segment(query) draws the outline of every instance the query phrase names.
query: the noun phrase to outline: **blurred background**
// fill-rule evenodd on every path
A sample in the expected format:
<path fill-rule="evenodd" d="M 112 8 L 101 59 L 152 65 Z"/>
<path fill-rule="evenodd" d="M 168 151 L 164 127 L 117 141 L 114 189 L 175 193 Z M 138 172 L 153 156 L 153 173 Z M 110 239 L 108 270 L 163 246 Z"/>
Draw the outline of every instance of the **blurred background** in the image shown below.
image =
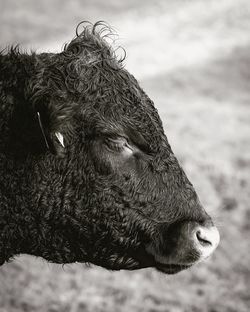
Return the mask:
<path fill-rule="evenodd" d="M 88 311 L 101 312 L 185 312 L 194 311 L 225 312 L 250 312 L 250 306 L 250 31 L 250 4 L 249 0 L 111 0 L 0 0 L 0 48 L 19 43 L 24 50 L 49 51 L 60 51 L 64 43 L 69 42 L 75 34 L 75 27 L 82 20 L 96 21 L 105 20 L 119 33 L 118 45 L 122 45 L 127 50 L 126 68 L 133 73 L 149 96 L 153 99 L 163 121 L 166 133 L 175 153 L 195 187 L 207 211 L 215 218 L 221 234 L 221 245 L 209 260 L 175 276 L 166 276 L 150 269 L 135 271 L 110 272 L 101 268 L 79 264 L 61 266 L 47 263 L 43 260 L 27 256 L 19 256 L 11 263 L 0 268 L 0 312 L 20 312 L 24 311 L 45 312 L 67 311 L 72 312 Z"/>

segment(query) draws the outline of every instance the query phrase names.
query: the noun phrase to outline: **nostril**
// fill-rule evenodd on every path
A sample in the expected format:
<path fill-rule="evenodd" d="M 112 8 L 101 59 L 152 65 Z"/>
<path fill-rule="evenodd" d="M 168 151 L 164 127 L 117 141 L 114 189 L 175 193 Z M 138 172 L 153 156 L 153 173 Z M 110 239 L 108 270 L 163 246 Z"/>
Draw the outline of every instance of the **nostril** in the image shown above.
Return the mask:
<path fill-rule="evenodd" d="M 196 229 L 195 234 L 195 239 L 198 244 L 199 247 L 198 248 L 210 250 L 214 250 L 218 245 L 220 240 L 220 236 L 218 230 L 215 226 L 210 227 L 206 227 L 200 226 Z"/>
<path fill-rule="evenodd" d="M 218 229 L 214 226 L 204 227 L 206 226 L 198 226 L 196 229 L 193 237 L 194 237 L 196 248 L 200 253 L 200 259 L 205 259 L 210 256 L 217 247 L 219 243 L 220 239 L 220 237 Z"/>
<path fill-rule="evenodd" d="M 200 230 L 199 229 L 196 233 L 196 236 L 200 244 L 205 247 L 212 245 L 211 241 L 209 241 L 209 239 L 205 236 L 207 235 L 203 235 L 206 233 L 204 233 Z"/>

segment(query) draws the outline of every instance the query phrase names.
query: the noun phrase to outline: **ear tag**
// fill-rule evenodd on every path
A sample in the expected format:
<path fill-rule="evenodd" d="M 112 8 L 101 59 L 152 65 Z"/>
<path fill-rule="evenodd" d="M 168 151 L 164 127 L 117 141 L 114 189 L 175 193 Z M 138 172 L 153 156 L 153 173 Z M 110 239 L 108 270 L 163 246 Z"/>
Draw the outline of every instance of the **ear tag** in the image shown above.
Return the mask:
<path fill-rule="evenodd" d="M 59 132 L 55 132 L 55 135 L 62 146 L 64 148 L 65 148 L 64 144 L 64 140 L 63 135 Z"/>

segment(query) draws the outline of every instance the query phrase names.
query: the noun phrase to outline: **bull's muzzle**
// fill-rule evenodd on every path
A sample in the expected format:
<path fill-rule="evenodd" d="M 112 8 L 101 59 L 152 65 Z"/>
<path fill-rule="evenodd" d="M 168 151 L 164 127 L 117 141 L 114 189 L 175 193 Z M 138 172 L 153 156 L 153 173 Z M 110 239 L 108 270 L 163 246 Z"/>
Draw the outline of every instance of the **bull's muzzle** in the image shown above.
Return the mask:
<path fill-rule="evenodd" d="M 162 225 L 160 231 L 160 240 L 149 244 L 146 249 L 148 253 L 155 257 L 155 265 L 158 269 L 167 273 L 175 273 L 207 258 L 212 254 L 219 244 L 220 238 L 219 231 L 210 220 L 207 222 L 199 223 L 195 221 L 187 221 L 173 225 L 170 229 L 164 231 L 164 227 Z"/>

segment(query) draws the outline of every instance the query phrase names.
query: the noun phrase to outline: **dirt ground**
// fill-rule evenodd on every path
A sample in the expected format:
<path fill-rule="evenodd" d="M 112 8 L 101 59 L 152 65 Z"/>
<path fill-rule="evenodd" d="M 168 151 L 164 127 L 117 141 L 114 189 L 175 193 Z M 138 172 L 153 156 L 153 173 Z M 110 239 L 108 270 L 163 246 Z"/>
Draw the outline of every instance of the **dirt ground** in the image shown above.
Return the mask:
<path fill-rule="evenodd" d="M 23 0 L 0 0 L 0 48 L 12 43 L 20 43 L 23 48 L 50 51 L 59 51 L 64 43 L 72 38 L 76 24 L 82 20 L 104 20 L 110 23 L 120 35 L 119 43 L 127 50 L 126 66 L 139 80 L 143 87 L 154 101 L 162 118 L 166 132 L 173 149 L 195 187 L 205 207 L 215 218 L 221 233 L 221 243 L 214 255 L 207 261 L 174 276 L 166 276 L 150 269 L 131 272 L 110 272 L 104 269 L 77 264 L 64 266 L 54 265 L 33 257 L 21 256 L 11 263 L 0 268 L 0 312 L 20 312 L 24 311 L 41 312 L 78 312 L 82 311 L 109 312 L 225 312 L 250 312 L 250 306 L 250 32 L 250 0 L 165 0 L 87 1 L 45 0 L 41 1 Z"/>

